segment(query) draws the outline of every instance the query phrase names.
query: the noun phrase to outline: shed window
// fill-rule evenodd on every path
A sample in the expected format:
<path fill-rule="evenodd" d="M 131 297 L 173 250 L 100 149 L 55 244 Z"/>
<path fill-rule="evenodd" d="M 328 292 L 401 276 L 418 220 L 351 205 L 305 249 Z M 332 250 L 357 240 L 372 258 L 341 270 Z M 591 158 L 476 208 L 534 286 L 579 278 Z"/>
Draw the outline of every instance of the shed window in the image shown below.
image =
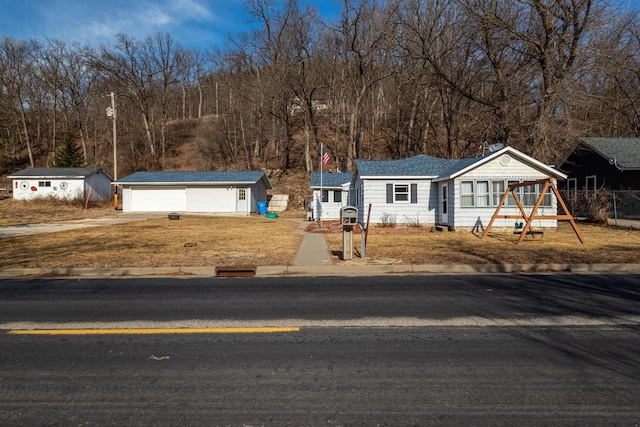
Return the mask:
<path fill-rule="evenodd" d="M 333 201 L 337 203 L 342 202 L 342 191 L 340 190 L 335 190 L 333 196 Z"/>
<path fill-rule="evenodd" d="M 329 201 L 329 190 L 322 190 L 322 203 L 328 203 Z"/>
<path fill-rule="evenodd" d="M 238 189 L 238 199 L 239 201 L 243 201 L 246 200 L 246 189 L 242 188 Z"/>
<path fill-rule="evenodd" d="M 51 187 L 51 181 L 39 181 L 38 187 Z"/>

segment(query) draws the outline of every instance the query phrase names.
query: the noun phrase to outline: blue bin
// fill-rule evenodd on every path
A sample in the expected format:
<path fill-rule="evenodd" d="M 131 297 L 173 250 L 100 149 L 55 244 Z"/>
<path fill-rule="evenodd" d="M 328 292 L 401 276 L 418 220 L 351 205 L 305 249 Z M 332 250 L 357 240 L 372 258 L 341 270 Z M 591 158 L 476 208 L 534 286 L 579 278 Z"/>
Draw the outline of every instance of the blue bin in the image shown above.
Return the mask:
<path fill-rule="evenodd" d="M 267 213 L 267 202 L 265 201 L 258 201 L 257 203 L 259 214 L 264 215 L 268 214 Z"/>

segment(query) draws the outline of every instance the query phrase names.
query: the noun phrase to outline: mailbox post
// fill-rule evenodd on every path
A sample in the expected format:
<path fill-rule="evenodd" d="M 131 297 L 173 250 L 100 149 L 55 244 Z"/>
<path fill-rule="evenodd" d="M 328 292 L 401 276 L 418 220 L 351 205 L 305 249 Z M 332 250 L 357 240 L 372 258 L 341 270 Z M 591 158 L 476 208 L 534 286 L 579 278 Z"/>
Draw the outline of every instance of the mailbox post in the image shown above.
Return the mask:
<path fill-rule="evenodd" d="M 343 227 L 343 243 L 342 260 L 351 260 L 353 257 L 353 227 L 357 224 L 358 216 L 358 211 L 356 207 L 350 206 L 341 207 L 340 214 L 340 220 Z"/>

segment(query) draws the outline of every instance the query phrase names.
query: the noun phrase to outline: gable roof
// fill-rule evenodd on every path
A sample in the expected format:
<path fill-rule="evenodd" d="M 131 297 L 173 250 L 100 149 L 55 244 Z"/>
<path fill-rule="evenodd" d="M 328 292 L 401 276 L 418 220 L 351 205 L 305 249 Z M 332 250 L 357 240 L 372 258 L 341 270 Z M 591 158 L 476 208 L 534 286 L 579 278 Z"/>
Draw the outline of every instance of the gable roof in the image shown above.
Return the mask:
<path fill-rule="evenodd" d="M 336 188 L 341 187 L 346 184 L 350 184 L 352 177 L 353 173 L 323 172 L 322 175 L 322 187 L 329 187 Z M 320 172 L 312 172 L 311 177 L 311 181 L 310 188 L 321 188 L 321 176 Z"/>
<path fill-rule="evenodd" d="M 186 184 L 190 183 L 223 185 L 236 184 L 254 184 L 262 180 L 267 188 L 271 190 L 272 186 L 264 171 L 158 171 L 154 172 L 137 172 L 120 179 L 114 183 L 119 184 L 147 184 L 151 185 L 164 184 Z"/>
<path fill-rule="evenodd" d="M 479 166 L 497 158 L 505 154 L 509 154 L 556 178 L 566 179 L 566 175 L 555 169 L 538 161 L 531 157 L 511 147 L 506 147 L 495 152 L 475 157 L 453 160 L 421 155 L 399 160 L 370 160 L 358 159 L 356 163 L 358 172 L 361 178 L 388 178 L 417 177 L 433 179 L 435 181 L 441 181 L 455 178 Z"/>
<path fill-rule="evenodd" d="M 38 178 L 42 179 L 53 178 L 79 179 L 88 177 L 96 173 L 102 172 L 111 180 L 111 176 L 100 167 L 94 167 L 92 168 L 26 168 L 8 176 L 9 179 L 30 178 Z"/>
<path fill-rule="evenodd" d="M 449 179 L 453 179 L 495 159 L 507 154 L 518 159 L 523 162 L 528 164 L 535 168 L 544 172 L 550 176 L 560 179 L 566 179 L 567 175 L 554 168 L 543 163 L 511 147 L 504 147 L 503 149 L 487 154 L 483 156 L 479 156 L 474 158 L 462 159 L 448 171 L 437 178 L 436 181 L 440 181 Z"/>
<path fill-rule="evenodd" d="M 584 145 L 607 160 L 614 159 L 615 164 L 620 170 L 629 169 L 640 169 L 640 138 L 614 138 L 591 137 L 587 138 L 580 138 L 578 145 Z M 574 146 L 562 163 L 567 160 L 570 155 L 576 150 L 577 146 Z"/>

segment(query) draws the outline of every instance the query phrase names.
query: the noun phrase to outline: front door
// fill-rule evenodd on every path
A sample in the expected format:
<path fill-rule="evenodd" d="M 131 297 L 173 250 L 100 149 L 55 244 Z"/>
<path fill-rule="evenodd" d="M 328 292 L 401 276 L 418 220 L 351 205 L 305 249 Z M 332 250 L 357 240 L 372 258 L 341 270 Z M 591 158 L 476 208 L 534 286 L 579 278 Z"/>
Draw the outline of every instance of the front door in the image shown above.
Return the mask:
<path fill-rule="evenodd" d="M 248 204 L 247 200 L 248 196 L 248 190 L 245 188 L 237 188 L 237 193 L 236 212 L 248 212 Z"/>
<path fill-rule="evenodd" d="M 441 201 L 440 210 L 441 224 L 449 224 L 448 217 L 448 184 L 444 183 L 440 185 L 440 195 L 441 195 L 440 199 Z"/>

